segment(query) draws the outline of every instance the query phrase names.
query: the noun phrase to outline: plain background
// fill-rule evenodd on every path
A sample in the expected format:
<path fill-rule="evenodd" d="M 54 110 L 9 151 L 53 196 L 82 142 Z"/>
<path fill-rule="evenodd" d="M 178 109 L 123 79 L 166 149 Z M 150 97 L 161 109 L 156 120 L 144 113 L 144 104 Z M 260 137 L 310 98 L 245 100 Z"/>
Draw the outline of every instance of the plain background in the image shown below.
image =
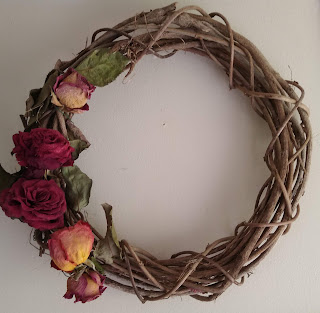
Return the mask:
<path fill-rule="evenodd" d="M 270 137 L 266 124 L 250 109 L 248 99 L 237 91 L 229 91 L 225 74 L 204 58 L 183 53 L 167 60 L 160 60 L 148 55 L 136 68 L 132 76 L 125 80 L 121 77 L 114 83 L 95 92 L 90 103 L 90 111 L 75 119 L 93 145 L 76 163 L 94 180 L 91 202 L 86 210 L 91 223 L 104 233 L 105 223 L 100 204 L 106 201 L 114 206 L 114 218 L 119 237 L 150 251 L 160 258 L 166 258 L 175 252 L 188 249 L 202 251 L 209 242 L 232 233 L 236 224 L 250 217 L 257 192 L 267 176 L 267 170 L 262 158 Z M 62 298 L 66 287 L 66 276 L 50 268 L 48 256 L 40 258 L 29 242 L 30 227 L 7 218 L 0 211 L 0 311 L 4 313 L 57 312 L 234 312 L 238 313 L 277 312 L 320 312 L 319 228 L 320 216 L 319 204 L 320 144 L 319 108 L 320 0 L 296 1 L 288 0 L 196 1 L 180 1 L 179 7 L 192 3 L 200 6 L 209 12 L 218 11 L 226 16 L 234 29 L 253 41 L 284 78 L 297 80 L 306 90 L 305 102 L 310 108 L 313 125 L 314 141 L 313 165 L 306 193 L 301 202 L 302 208 L 301 216 L 286 236 L 282 237 L 273 250 L 241 287 L 231 286 L 216 302 L 200 303 L 190 298 L 178 298 L 142 305 L 136 297 L 108 288 L 101 298 L 84 306 Z M 1 148 L 0 161 L 8 171 L 18 170 L 16 160 L 10 156 L 13 134 L 22 129 L 18 115 L 24 112 L 24 103 L 30 89 L 42 86 L 43 80 L 58 58 L 67 60 L 84 47 L 86 39 L 98 28 L 111 26 L 137 13 L 166 5 L 171 1 L 150 0 L 110 1 L 84 0 L 26 1 L 0 0 L 0 93 L 1 97 L 0 132 Z"/>

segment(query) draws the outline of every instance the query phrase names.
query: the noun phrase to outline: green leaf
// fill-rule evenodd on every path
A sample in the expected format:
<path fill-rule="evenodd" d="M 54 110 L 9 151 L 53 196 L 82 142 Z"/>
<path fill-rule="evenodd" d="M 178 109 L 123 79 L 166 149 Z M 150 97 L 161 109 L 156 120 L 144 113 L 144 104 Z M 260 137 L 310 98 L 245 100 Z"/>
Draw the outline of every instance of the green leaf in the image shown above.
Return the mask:
<path fill-rule="evenodd" d="M 99 241 L 93 254 L 96 259 L 107 264 L 113 264 L 113 258 L 115 257 L 120 258 L 120 245 L 117 238 L 112 219 L 112 206 L 106 203 L 102 205 L 106 215 L 107 223 L 107 230 L 105 238 Z"/>
<path fill-rule="evenodd" d="M 0 166 L 0 192 L 4 190 L 5 189 L 10 188 L 12 185 L 17 179 L 18 178 L 17 175 L 13 174 L 10 174 L 5 171 L 1 165 Z"/>
<path fill-rule="evenodd" d="M 78 139 L 70 141 L 71 148 L 72 146 L 75 150 L 72 154 L 72 156 L 74 160 L 78 159 L 79 156 L 81 152 L 88 148 L 91 145 L 86 142 L 82 140 Z"/>
<path fill-rule="evenodd" d="M 95 50 L 85 59 L 80 64 L 76 69 L 83 76 L 92 84 L 99 87 L 102 87 L 110 83 L 116 79 L 118 75 L 122 73 L 129 61 L 130 60 L 119 52 L 110 53 L 110 49 L 103 48 Z"/>
<path fill-rule="evenodd" d="M 105 271 L 101 264 L 93 257 L 91 257 L 90 261 L 91 259 L 91 261 L 94 265 L 96 270 L 102 274 L 104 274 Z"/>
<path fill-rule="evenodd" d="M 66 199 L 69 207 L 77 211 L 85 207 L 89 204 L 89 200 L 92 186 L 92 180 L 85 174 L 76 166 L 72 166 L 70 167 L 66 167 L 62 168 L 62 174 L 65 180 L 66 184 Z"/>

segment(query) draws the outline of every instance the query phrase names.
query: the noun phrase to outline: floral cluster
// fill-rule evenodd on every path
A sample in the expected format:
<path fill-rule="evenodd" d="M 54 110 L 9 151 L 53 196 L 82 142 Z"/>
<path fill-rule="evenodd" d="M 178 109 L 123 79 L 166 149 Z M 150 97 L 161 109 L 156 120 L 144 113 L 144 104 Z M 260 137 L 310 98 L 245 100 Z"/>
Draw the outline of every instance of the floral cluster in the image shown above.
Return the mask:
<path fill-rule="evenodd" d="M 69 299 L 75 296 L 75 302 L 80 301 L 84 303 L 96 299 L 105 290 L 104 284 L 104 276 L 84 264 L 89 258 L 93 248 L 94 236 L 89 224 L 82 221 L 67 228 L 64 216 L 67 210 L 67 203 L 64 191 L 51 173 L 58 172 L 64 167 L 73 166 L 74 162 L 72 155 L 75 149 L 71 147 L 70 143 L 59 131 L 45 128 L 34 128 L 30 131 L 20 132 L 13 136 L 14 147 L 12 154 L 16 156 L 17 161 L 22 168 L 18 178 L 11 186 L 0 193 L 0 205 L 5 214 L 9 217 L 18 219 L 36 229 L 50 233 L 48 245 L 52 261 L 52 266 L 70 274 L 67 283 L 67 291 L 64 297 Z M 51 92 L 51 103 L 64 113 L 79 113 L 89 109 L 87 102 L 95 88 L 88 80 L 70 67 L 64 74 L 58 76 Z M 80 276 L 74 275 L 79 267 L 83 269 Z"/>
<path fill-rule="evenodd" d="M 86 262 L 90 255 L 93 245 L 94 237 L 89 224 L 81 221 L 79 221 L 76 225 L 58 230 L 52 234 L 51 239 L 49 239 L 48 244 L 52 261 L 52 266 L 57 269 L 67 272 L 71 272 L 78 266 Z M 75 296 L 75 302 L 80 301 L 84 303 L 95 299 L 101 295 L 106 288 L 103 286 L 104 276 L 92 270 L 88 270 L 77 279 L 74 279 L 71 275 L 68 279 L 67 284 L 67 291 L 64 297 L 70 299 Z"/>
<path fill-rule="evenodd" d="M 54 170 L 64 166 L 73 166 L 72 152 L 74 151 L 69 142 L 59 131 L 49 129 L 37 128 L 28 132 L 20 132 L 13 136 L 15 147 L 12 152 L 16 157 L 20 165 L 25 168 L 21 177 L 10 188 L 3 190 L 0 196 L 0 205 L 7 216 L 14 218 L 18 218 L 27 223 L 31 226 L 42 231 L 64 227 L 64 214 L 67 208 L 65 195 L 62 189 L 56 184 L 54 180 L 48 180 L 44 179 L 45 170 Z"/>

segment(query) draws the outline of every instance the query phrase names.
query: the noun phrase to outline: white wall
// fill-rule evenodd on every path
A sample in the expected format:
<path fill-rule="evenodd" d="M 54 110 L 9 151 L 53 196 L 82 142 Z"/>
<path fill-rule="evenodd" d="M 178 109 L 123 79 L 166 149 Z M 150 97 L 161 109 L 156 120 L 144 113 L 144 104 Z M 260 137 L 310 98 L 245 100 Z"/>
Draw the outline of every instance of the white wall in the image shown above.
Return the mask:
<path fill-rule="evenodd" d="M 91 203 L 87 209 L 90 222 L 103 232 L 105 225 L 100 203 L 107 202 L 114 206 L 114 217 L 119 237 L 124 238 L 162 258 L 169 257 L 171 253 L 186 249 L 200 250 L 217 238 L 231 234 L 236 224 L 250 217 L 256 195 L 268 172 L 262 158 L 270 136 L 267 127 L 251 110 L 247 99 L 237 91 L 229 91 L 226 77 L 210 62 L 197 56 L 182 53 L 165 61 L 148 56 L 136 68 L 133 75 L 123 83 L 121 78 L 109 86 L 94 93 L 90 102 L 90 111 L 74 119 L 92 143 L 90 150 L 82 154 L 78 164 L 94 181 Z M 293 226 L 289 234 L 282 238 L 266 259 L 242 287 L 233 286 L 214 303 L 200 303 L 188 298 L 178 298 L 142 305 L 135 296 L 125 294 L 110 288 L 96 301 L 83 305 L 62 298 L 66 287 L 66 277 L 49 267 L 49 257 L 38 258 L 37 252 L 29 243 L 29 226 L 7 219 L 0 211 L 0 246 L 1 250 L 0 273 L 0 311 L 4 313 L 56 312 L 235 312 L 239 313 L 268 312 L 320 312 L 319 291 L 319 225 L 320 123 L 319 91 L 320 53 L 320 0 L 224 1 L 180 1 L 179 6 L 194 3 L 209 11 L 219 11 L 228 18 L 233 28 L 254 42 L 284 78 L 297 80 L 306 90 L 305 102 L 311 109 L 314 132 L 313 168 L 299 219 Z M 46 74 L 58 58 L 67 60 L 84 47 L 86 40 L 97 28 L 111 26 L 140 11 L 160 7 L 171 2 L 162 0 L 101 1 L 93 0 L 46 1 L 0 0 L 0 93 L 1 97 L 0 132 L 1 147 L 0 162 L 9 170 L 13 171 L 18 168 L 15 159 L 10 156 L 12 145 L 11 135 L 21 129 L 18 115 L 24 111 L 24 102 L 30 89 L 40 87 Z"/>

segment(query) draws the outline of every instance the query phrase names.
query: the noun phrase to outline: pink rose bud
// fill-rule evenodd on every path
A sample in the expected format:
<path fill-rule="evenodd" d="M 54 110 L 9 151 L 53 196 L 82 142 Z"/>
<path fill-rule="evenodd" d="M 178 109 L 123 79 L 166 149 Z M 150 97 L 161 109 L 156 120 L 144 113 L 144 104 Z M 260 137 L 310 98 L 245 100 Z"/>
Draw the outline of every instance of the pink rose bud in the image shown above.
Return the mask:
<path fill-rule="evenodd" d="M 0 205 L 7 216 L 14 218 L 19 218 L 30 226 L 42 231 L 64 227 L 64 214 L 67 208 L 64 191 L 52 180 L 35 179 L 27 180 L 25 178 L 21 178 L 13 184 L 11 188 L 3 190 L 0 195 Z"/>
<path fill-rule="evenodd" d="M 91 94 L 95 89 L 96 87 L 89 83 L 86 78 L 81 75 L 72 68 L 68 68 L 67 72 L 57 77 L 56 83 L 53 87 L 52 98 L 52 103 L 59 107 L 61 107 L 64 111 L 72 113 L 80 113 L 89 110 L 89 106 L 87 104 L 87 100 L 91 98 Z"/>
<path fill-rule="evenodd" d="M 75 302 L 82 301 L 80 302 L 85 303 L 96 299 L 105 291 L 106 287 L 103 286 L 103 284 L 105 277 L 93 271 L 89 271 L 88 273 L 83 273 L 77 281 L 70 277 L 68 278 L 67 285 L 67 291 L 63 298 L 72 299 L 75 295 Z"/>
<path fill-rule="evenodd" d="M 66 227 L 53 233 L 48 241 L 49 248 L 51 257 L 56 266 L 60 269 L 64 271 L 72 271 L 77 265 L 81 264 L 87 260 L 89 256 L 92 249 L 94 240 L 94 236 L 88 223 L 80 221 L 74 226 Z"/>
<path fill-rule="evenodd" d="M 31 129 L 31 132 L 20 132 L 17 134 L 13 135 L 13 139 L 15 146 L 12 152 L 16 157 L 20 165 L 26 167 L 30 167 L 34 169 L 45 169 L 54 170 L 63 166 L 72 166 L 74 162 L 72 158 L 72 153 L 75 149 L 70 146 L 69 142 L 59 131 L 55 130 L 42 128 Z"/>

